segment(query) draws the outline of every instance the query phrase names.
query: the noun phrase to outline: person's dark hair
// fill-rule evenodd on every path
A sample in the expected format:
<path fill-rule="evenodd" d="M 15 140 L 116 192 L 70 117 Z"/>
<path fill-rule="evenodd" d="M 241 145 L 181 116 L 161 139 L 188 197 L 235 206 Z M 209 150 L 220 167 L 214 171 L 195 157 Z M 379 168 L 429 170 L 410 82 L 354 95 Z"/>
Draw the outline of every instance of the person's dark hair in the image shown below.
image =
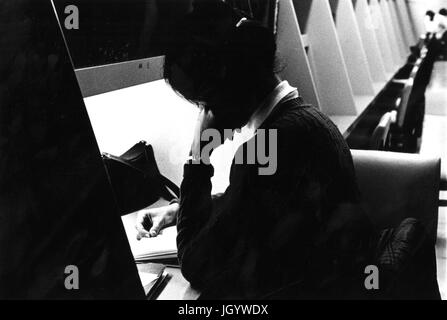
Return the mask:
<path fill-rule="evenodd" d="M 429 16 L 431 21 L 433 21 L 435 16 L 435 12 L 434 12 L 431 10 L 430 10 L 426 12 L 426 16 Z"/>
<path fill-rule="evenodd" d="M 440 15 L 447 16 L 447 9 L 446 8 L 442 8 L 439 12 Z"/>
<path fill-rule="evenodd" d="M 267 28 L 257 22 L 246 19 L 226 4 L 220 1 L 201 1 L 196 4 L 193 11 L 189 14 L 179 23 L 165 56 L 164 71 L 164 78 L 174 89 L 187 99 L 193 102 L 202 101 L 201 92 L 201 87 L 211 84 L 233 91 L 239 89 L 250 90 L 251 84 L 254 88 L 258 79 L 275 74 L 275 64 L 276 42 L 273 33 Z M 178 66 L 192 79 L 195 94 L 187 97 L 173 86 L 171 71 L 174 64 Z M 223 81 L 220 73 L 223 68 L 226 72 Z"/>

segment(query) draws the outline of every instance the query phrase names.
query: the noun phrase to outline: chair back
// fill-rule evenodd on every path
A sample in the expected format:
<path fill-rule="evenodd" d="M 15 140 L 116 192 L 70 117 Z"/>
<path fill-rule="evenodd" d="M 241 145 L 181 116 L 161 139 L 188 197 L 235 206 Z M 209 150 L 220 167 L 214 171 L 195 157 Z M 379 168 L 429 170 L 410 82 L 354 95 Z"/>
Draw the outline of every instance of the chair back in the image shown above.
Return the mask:
<path fill-rule="evenodd" d="M 440 174 L 440 159 L 422 157 L 421 155 L 386 152 L 353 150 L 352 153 L 359 186 L 362 196 L 364 207 L 375 226 L 380 229 L 396 226 L 406 218 L 413 217 L 418 219 L 424 224 L 428 236 L 435 242 L 437 235 Z"/>

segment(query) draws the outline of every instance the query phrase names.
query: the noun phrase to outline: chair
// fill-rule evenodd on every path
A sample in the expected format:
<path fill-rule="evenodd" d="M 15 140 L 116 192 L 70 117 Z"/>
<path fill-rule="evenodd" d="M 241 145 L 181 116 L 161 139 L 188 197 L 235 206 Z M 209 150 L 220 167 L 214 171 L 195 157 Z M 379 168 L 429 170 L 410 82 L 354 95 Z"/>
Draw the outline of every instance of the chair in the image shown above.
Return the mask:
<path fill-rule="evenodd" d="M 443 172 L 441 175 L 440 187 L 440 191 L 445 193 L 447 190 L 447 176 L 446 172 Z M 439 205 L 441 207 L 447 207 L 447 199 L 445 198 L 445 194 L 443 197 L 441 197 Z"/>
<path fill-rule="evenodd" d="M 411 110 L 411 105 L 410 103 L 413 90 L 414 79 L 412 78 L 405 81 L 404 86 L 399 97 L 395 101 L 394 109 L 396 116 L 395 116 L 391 125 L 390 136 L 391 143 L 390 144 L 391 147 L 390 150 L 397 151 L 401 151 L 414 153 L 414 150 L 410 133 L 406 130 L 409 117 L 407 116 Z"/>
<path fill-rule="evenodd" d="M 352 152 L 358 181 L 365 207 L 371 219 L 376 227 L 381 229 L 395 226 L 406 218 L 413 217 L 419 219 L 424 225 L 429 236 L 435 241 L 437 237 L 438 210 L 440 183 L 440 159 L 426 158 L 419 155 L 387 152 L 353 150 Z"/>
<path fill-rule="evenodd" d="M 414 79 L 410 77 L 405 85 L 400 99 L 398 99 L 397 106 L 398 117 L 397 117 L 396 121 L 397 127 L 401 130 L 403 130 L 404 125 L 408 110 L 410 101 L 410 97 L 412 92 L 414 83 Z"/>
<path fill-rule="evenodd" d="M 423 124 L 425 113 L 425 93 L 426 87 L 424 84 L 424 62 L 416 64 L 411 72 L 410 78 L 406 80 L 399 80 L 397 83 L 403 86 L 400 96 L 396 101 L 395 108 L 397 115 L 395 123 L 392 124 L 391 129 L 391 140 L 392 150 L 414 153 L 418 152 L 418 139 L 422 137 Z"/>
<path fill-rule="evenodd" d="M 378 124 L 373 133 L 370 142 L 370 150 L 380 150 L 378 151 L 386 150 L 389 138 L 390 128 L 393 121 L 393 112 L 389 112 L 384 114 Z"/>
<path fill-rule="evenodd" d="M 397 72 L 392 81 L 395 84 L 405 84 L 406 81 L 410 78 L 414 78 L 415 74 L 422 64 L 424 60 L 424 58 L 419 58 L 412 62 L 408 62 Z"/>
<path fill-rule="evenodd" d="M 447 175 L 445 171 L 441 176 L 440 189 L 442 191 L 447 191 Z"/>
<path fill-rule="evenodd" d="M 407 218 L 417 218 L 425 228 L 427 237 L 423 247 L 413 253 L 410 265 L 410 277 L 405 278 L 405 287 L 401 292 L 406 300 L 408 296 L 412 299 L 440 299 L 440 294 L 437 279 L 436 251 L 435 246 L 437 238 L 439 193 L 440 181 L 440 159 L 425 158 L 418 155 L 387 152 L 369 151 L 359 151 L 353 150 L 352 153 L 359 186 L 365 210 L 378 231 L 387 228 L 396 227 Z"/>

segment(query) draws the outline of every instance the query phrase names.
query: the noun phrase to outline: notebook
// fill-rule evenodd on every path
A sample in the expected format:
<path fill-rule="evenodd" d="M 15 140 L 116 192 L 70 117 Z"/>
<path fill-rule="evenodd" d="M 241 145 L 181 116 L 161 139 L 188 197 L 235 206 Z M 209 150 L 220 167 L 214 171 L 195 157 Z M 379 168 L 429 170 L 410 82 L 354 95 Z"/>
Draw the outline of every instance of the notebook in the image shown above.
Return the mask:
<path fill-rule="evenodd" d="M 161 234 L 154 238 L 144 238 L 138 241 L 136 238 L 137 234 L 135 226 L 137 213 L 133 213 L 122 217 L 122 220 L 134 259 L 137 263 L 146 262 L 163 262 L 172 260 L 176 261 L 177 257 L 177 243 L 176 245 L 177 230 L 176 226 L 167 228 L 161 231 Z M 164 201 L 160 201 L 153 206 L 160 206 L 165 205 Z"/>
<path fill-rule="evenodd" d="M 131 249 L 134 256 L 136 262 L 151 261 L 173 259 L 177 258 L 177 247 L 176 242 L 177 230 L 175 226 L 163 230 L 161 234 L 154 238 L 145 238 L 139 241 L 134 239 L 131 245 Z"/>

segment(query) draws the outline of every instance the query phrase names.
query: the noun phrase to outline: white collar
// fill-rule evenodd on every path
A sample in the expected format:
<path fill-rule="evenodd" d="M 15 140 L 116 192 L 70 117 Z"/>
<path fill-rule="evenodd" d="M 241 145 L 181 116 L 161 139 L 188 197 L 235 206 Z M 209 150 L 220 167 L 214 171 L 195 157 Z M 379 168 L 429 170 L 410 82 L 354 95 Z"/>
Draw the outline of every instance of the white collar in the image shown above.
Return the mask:
<path fill-rule="evenodd" d="M 253 132 L 257 130 L 267 119 L 272 113 L 281 100 L 283 100 L 286 96 L 295 91 L 297 91 L 297 89 L 289 85 L 288 81 L 282 81 L 264 100 L 258 108 L 253 114 L 246 125 L 242 130 L 247 129 Z"/>
<path fill-rule="evenodd" d="M 297 92 L 296 93 L 298 97 L 298 92 L 296 88 L 290 86 L 287 81 L 282 81 L 264 100 L 250 118 L 247 124 L 239 131 L 238 130 L 234 133 L 233 140 L 235 144 L 239 146 L 248 141 L 255 136 L 257 131 L 260 127 L 267 119 L 272 113 L 281 100 L 293 92 Z"/>

